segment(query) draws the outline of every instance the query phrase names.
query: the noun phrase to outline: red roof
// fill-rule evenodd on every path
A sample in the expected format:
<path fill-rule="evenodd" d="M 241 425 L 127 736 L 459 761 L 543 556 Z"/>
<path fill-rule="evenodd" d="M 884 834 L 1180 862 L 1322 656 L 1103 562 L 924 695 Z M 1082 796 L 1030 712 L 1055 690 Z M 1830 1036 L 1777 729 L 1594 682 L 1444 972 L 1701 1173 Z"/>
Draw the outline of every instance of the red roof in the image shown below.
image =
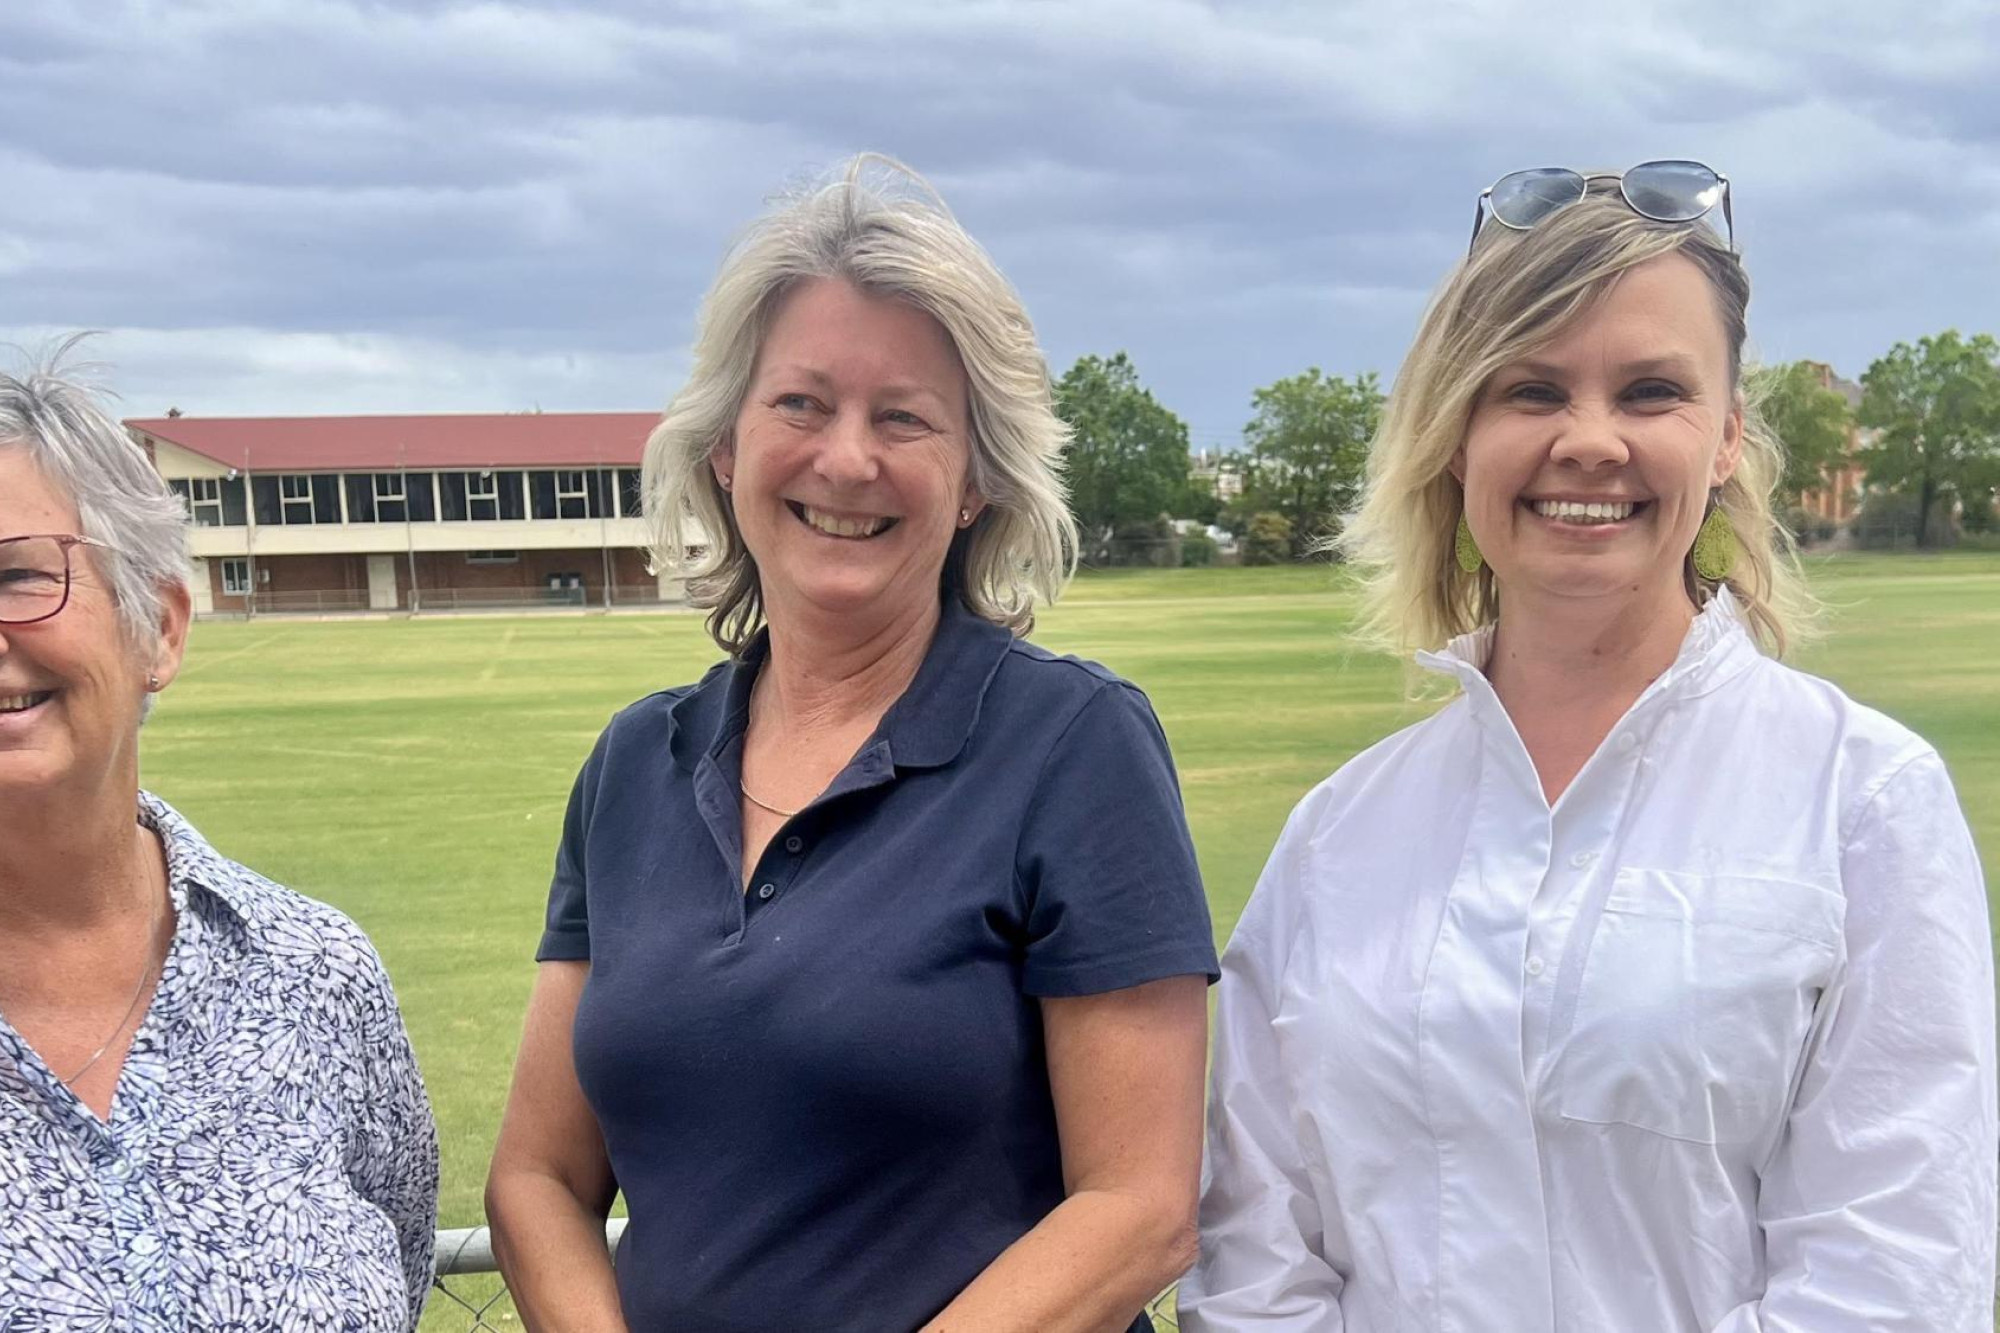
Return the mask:
<path fill-rule="evenodd" d="M 483 469 L 523 467 L 638 466 L 646 437 L 659 419 L 658 413 L 531 413 L 493 414 L 269 418 L 211 418 L 176 417 L 127 420 L 127 427 L 231 467 L 252 472 L 423 469 Z"/>

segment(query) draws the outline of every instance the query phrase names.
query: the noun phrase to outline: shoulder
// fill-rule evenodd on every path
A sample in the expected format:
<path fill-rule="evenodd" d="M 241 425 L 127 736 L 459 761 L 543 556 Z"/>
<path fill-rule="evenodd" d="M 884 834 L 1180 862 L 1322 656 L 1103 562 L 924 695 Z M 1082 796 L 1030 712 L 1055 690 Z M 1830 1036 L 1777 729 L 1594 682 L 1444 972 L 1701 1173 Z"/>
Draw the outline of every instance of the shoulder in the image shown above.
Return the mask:
<path fill-rule="evenodd" d="M 1153 716 L 1149 700 L 1138 686 L 1095 661 L 1071 655 L 1059 655 L 1026 640 L 1016 639 L 1008 646 L 995 671 L 988 697 L 1003 710 L 1070 722 L 1086 711 Z"/>
<path fill-rule="evenodd" d="M 239 924 L 241 946 L 285 990 L 312 1008 L 353 1003 L 368 1009 L 391 994 L 387 975 L 376 949 L 362 928 L 341 910 L 286 887 L 216 851 L 184 817 L 156 797 L 141 792 L 142 808 L 167 848 L 169 872 L 190 898 L 205 894 L 219 912 Z"/>
<path fill-rule="evenodd" d="M 1737 684 L 1722 691 L 1736 731 L 1761 736 L 1763 752 L 1801 774 L 1816 775 L 1818 783 L 1831 784 L 1844 828 L 1849 827 L 1868 804 L 1901 773 L 1915 765 L 1942 765 L 1935 748 L 1913 730 L 1877 709 L 1856 700 L 1832 682 L 1767 657 L 1760 657 Z"/>

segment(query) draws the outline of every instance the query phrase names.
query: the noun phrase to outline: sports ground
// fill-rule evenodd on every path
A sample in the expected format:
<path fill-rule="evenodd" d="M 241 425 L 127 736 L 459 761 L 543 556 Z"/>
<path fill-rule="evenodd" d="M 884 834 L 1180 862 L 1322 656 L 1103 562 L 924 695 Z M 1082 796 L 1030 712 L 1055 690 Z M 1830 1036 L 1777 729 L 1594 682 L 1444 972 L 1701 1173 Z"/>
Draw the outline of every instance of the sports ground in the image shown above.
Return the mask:
<path fill-rule="evenodd" d="M 573 776 L 611 712 L 643 693 L 696 678 L 717 656 L 696 614 L 652 614 L 396 620 L 210 622 L 197 626 L 187 667 L 144 734 L 144 783 L 185 812 L 224 853 L 356 917 L 377 943 L 395 981 L 443 1132 L 443 1226 L 473 1225 L 526 997 L 559 823 Z M 1352 599 L 1324 568 L 1159 571 L 1087 575 L 1040 621 L 1037 642 L 1101 660 L 1148 691 L 1174 747 L 1220 941 L 1225 941 L 1288 810 L 1306 790 L 1351 755 L 1426 711 L 1403 700 L 1403 668 L 1346 645 Z M 1840 557 L 1810 563 L 1817 591 L 1829 603 L 1828 637 L 1797 660 L 1931 738 L 1948 760 L 1992 878 L 2000 855 L 2000 554 Z M 425 1328 L 455 1326 L 435 1310 Z"/>

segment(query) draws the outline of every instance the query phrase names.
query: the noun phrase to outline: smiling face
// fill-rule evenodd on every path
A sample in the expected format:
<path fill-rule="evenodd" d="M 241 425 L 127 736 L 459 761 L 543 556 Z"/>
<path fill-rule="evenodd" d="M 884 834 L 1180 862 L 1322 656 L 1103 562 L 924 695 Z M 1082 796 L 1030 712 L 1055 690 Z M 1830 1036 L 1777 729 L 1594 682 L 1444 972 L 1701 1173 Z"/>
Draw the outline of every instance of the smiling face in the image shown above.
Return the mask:
<path fill-rule="evenodd" d="M 862 292 L 845 281 L 822 279 L 802 285 L 784 298 L 768 330 L 728 446 L 717 451 L 711 463 L 731 497 L 738 528 L 758 569 L 766 610 L 774 620 L 806 610 L 882 621 L 927 612 L 935 606 L 943 564 L 953 535 L 983 508 L 967 479 L 971 461 L 967 377 L 948 335 L 931 316 L 901 301 Z"/>
<path fill-rule="evenodd" d="M 1537 597 L 1610 598 L 1622 606 L 1685 603 L 1683 564 L 1706 512 L 1710 491 L 1731 476 L 1742 447 L 1742 412 L 1732 380 L 1725 328 L 1707 277 L 1691 260 L 1669 253 L 1621 274 L 1600 300 L 1550 343 L 1501 370 L 1482 388 L 1451 470 L 1464 486 L 1466 519 L 1501 591 L 1502 606 Z"/>
<path fill-rule="evenodd" d="M 15 794 L 46 795 L 61 789 L 101 788 L 108 783 L 137 787 L 136 739 L 149 673 L 169 682 L 178 668 L 187 622 L 186 590 L 165 597 L 164 630 L 158 640 L 138 648 L 124 632 L 111 591 L 91 548 L 77 547 L 70 550 L 71 583 L 68 604 L 52 618 L 25 625 L 0 624 L 0 803 Z M 77 535 L 82 530 L 75 504 L 48 480 L 21 449 L 0 445 L 0 538 L 31 534 Z"/>

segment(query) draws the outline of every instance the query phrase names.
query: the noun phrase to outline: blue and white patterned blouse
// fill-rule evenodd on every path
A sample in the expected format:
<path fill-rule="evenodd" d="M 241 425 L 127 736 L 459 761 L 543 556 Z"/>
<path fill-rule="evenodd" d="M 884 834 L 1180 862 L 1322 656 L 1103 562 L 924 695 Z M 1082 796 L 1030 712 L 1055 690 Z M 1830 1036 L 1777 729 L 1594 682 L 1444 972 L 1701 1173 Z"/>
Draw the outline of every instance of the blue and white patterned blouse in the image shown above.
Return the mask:
<path fill-rule="evenodd" d="M 139 819 L 164 842 L 177 929 L 154 997 L 119 1076 L 109 1124 L 100 1122 L 0 1019 L 0 1333 L 106 1330 L 389 1330 L 414 1327 L 431 1279 L 438 1174 L 437 1133 L 387 975 L 362 931 L 339 912 L 280 887 L 221 856 L 167 804 L 141 793 Z"/>

